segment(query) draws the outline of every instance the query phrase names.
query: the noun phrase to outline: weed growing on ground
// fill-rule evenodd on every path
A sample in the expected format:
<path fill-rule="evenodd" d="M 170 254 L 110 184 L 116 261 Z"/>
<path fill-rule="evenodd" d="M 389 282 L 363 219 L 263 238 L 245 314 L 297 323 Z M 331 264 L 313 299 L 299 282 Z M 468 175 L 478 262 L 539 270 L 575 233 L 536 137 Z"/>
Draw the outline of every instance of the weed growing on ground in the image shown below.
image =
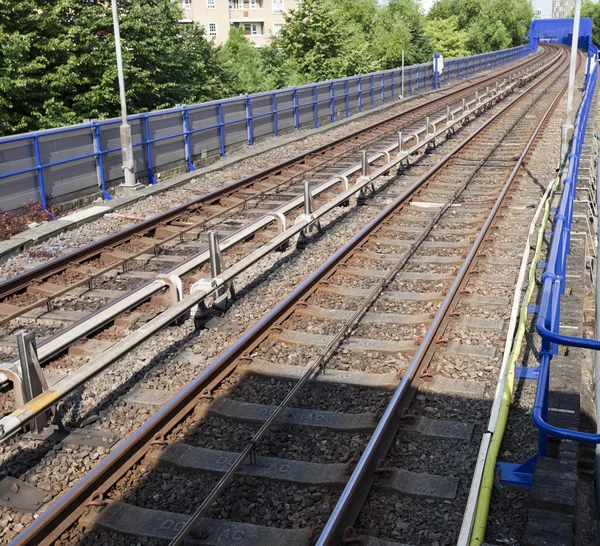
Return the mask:
<path fill-rule="evenodd" d="M 55 218 L 54 207 L 50 204 L 51 198 L 47 198 L 48 210 L 44 209 L 40 202 L 32 202 L 28 204 L 22 209 L 18 211 L 2 211 L 0 208 L 0 241 L 9 239 L 13 236 L 26 230 L 28 225 L 32 223 L 40 223 L 49 221 Z"/>

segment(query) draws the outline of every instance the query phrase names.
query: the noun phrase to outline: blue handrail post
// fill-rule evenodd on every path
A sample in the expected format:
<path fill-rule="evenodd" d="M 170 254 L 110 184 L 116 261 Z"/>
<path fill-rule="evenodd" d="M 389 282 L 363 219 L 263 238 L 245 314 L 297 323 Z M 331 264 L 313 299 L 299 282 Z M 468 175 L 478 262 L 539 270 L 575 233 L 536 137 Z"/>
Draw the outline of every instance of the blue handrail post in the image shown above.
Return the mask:
<path fill-rule="evenodd" d="M 412 96 L 413 94 L 413 71 L 412 67 L 410 67 L 409 72 L 409 96 Z"/>
<path fill-rule="evenodd" d="M 218 108 L 219 127 L 220 147 L 220 152 L 222 157 L 227 157 L 226 151 L 225 130 L 224 124 L 223 107 L 222 103 L 219 103 Z"/>
<path fill-rule="evenodd" d="M 381 104 L 383 105 L 385 102 L 385 74 L 383 71 L 381 74 Z"/>
<path fill-rule="evenodd" d="M 193 153 L 192 148 L 190 128 L 189 117 L 189 110 L 186 105 L 182 105 L 183 126 L 184 132 L 185 153 L 188 169 L 191 172 L 197 170 L 193 163 Z"/>
<path fill-rule="evenodd" d="M 295 129 L 298 130 L 300 126 L 299 105 L 298 89 L 294 86 L 293 90 L 294 116 L 295 116 Z"/>
<path fill-rule="evenodd" d="M 394 98 L 396 97 L 395 90 L 395 73 L 396 72 L 392 71 L 391 76 L 391 100 L 393 103 L 396 99 Z"/>
<path fill-rule="evenodd" d="M 420 88 L 420 67 L 417 67 L 416 75 L 417 83 L 417 92 L 419 92 Z"/>
<path fill-rule="evenodd" d="M 318 90 L 316 84 L 313 88 L 313 96 L 314 118 L 314 125 L 315 129 L 320 127 L 319 123 L 318 102 Z"/>
<path fill-rule="evenodd" d="M 148 113 L 144 115 L 145 137 L 145 141 L 144 143 L 146 147 L 147 156 L 148 172 L 149 182 L 153 185 L 157 184 L 157 181 L 154 176 L 152 166 L 151 140 L 150 132 L 149 119 Z"/>
<path fill-rule="evenodd" d="M 42 206 L 44 210 L 48 210 L 47 204 L 45 187 L 43 175 L 43 166 L 41 160 L 41 156 L 39 147 L 38 134 L 33 135 L 36 164 L 38 178 L 38 182 L 40 191 L 40 195 Z"/>
<path fill-rule="evenodd" d="M 330 84 L 330 91 L 331 113 L 331 123 L 335 123 L 336 122 L 335 111 L 335 90 L 334 81 L 332 80 Z"/>
<path fill-rule="evenodd" d="M 438 89 L 439 87 L 439 80 L 438 82 L 439 74 L 438 66 L 439 60 L 439 54 L 435 53 L 434 56 L 433 68 L 434 82 L 434 89 Z"/>
<path fill-rule="evenodd" d="M 274 137 L 278 137 L 278 112 L 277 95 L 275 91 L 272 95 L 273 105 L 273 125 Z"/>
<path fill-rule="evenodd" d="M 246 94 L 246 111 L 247 119 L 248 141 L 250 146 L 254 146 L 254 141 L 253 118 L 251 98 Z"/>
<path fill-rule="evenodd" d="M 112 196 L 108 192 L 106 188 L 106 184 L 104 172 L 103 158 L 103 154 L 101 140 L 101 133 L 99 125 L 96 120 L 90 120 L 93 125 L 93 132 L 94 150 L 97 176 L 104 200 L 112 200 Z"/>

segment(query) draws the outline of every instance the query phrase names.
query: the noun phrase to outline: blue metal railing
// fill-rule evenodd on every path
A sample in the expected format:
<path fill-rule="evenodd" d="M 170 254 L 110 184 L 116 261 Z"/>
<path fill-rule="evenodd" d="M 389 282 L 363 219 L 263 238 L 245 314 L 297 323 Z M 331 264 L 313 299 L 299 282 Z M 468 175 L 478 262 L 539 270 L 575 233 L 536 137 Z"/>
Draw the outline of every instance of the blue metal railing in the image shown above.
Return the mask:
<path fill-rule="evenodd" d="M 523 368 L 521 377 L 538 380 L 533 410 L 533 420 L 538 429 L 538 452 L 521 464 L 503 462 L 497 463 L 500 470 L 500 479 L 504 482 L 528 486 L 532 484 L 538 456 L 547 456 L 547 440 L 549 435 L 578 442 L 600 443 L 600 435 L 581 432 L 557 427 L 548 423 L 550 375 L 550 364 L 553 355 L 558 353 L 558 345 L 600 350 L 600 341 L 559 334 L 561 297 L 565 291 L 566 269 L 567 257 L 570 250 L 570 238 L 579 165 L 591 104 L 595 90 L 598 71 L 598 49 L 592 45 L 588 49 L 583 99 L 576 115 L 567 166 L 566 176 L 563 180 L 562 194 L 559 206 L 554 218 L 554 230 L 548 259 L 542 277 L 541 300 L 536 323 L 536 329 L 542 339 L 539 367 L 533 369 Z"/>
<path fill-rule="evenodd" d="M 598 66 L 597 62 L 598 50 L 593 44 L 589 49 L 584 96 L 576 117 L 568 162 L 567 174 L 563 181 L 563 191 L 559 207 L 554 219 L 554 231 L 546 269 L 542 276 L 542 295 L 536 328 L 542 339 L 538 385 L 533 412 L 533 419 L 539 430 L 538 455 L 545 455 L 547 451 L 547 435 L 579 442 L 600 443 L 600 434 L 591 434 L 552 426 L 548 422 L 548 405 L 550 370 L 550 363 L 553 355 L 558 353 L 558 345 L 600 350 L 600 341 L 559 334 L 561 298 L 565 291 L 566 269 L 567 256 L 570 250 L 570 241 L 580 157 L 592 101 L 596 85 Z"/>
<path fill-rule="evenodd" d="M 524 57 L 530 52 L 527 45 L 506 50 L 460 58 L 445 60 L 443 73 L 438 78 L 434 78 L 432 63 L 405 67 L 403 78 L 399 69 L 317 83 L 304 86 L 233 98 L 130 116 L 128 122 L 138 124 L 133 144 L 136 162 L 144 166 L 138 172 L 146 172 L 151 185 L 157 183 L 155 172 L 173 165 L 171 160 L 165 160 L 162 153 L 153 149 L 166 141 L 178 149 L 182 161 L 190 171 L 195 170 L 194 161 L 203 156 L 194 152 L 195 147 L 202 147 L 207 139 L 216 138 L 216 145 L 211 149 L 225 157 L 229 137 L 239 143 L 240 127 L 244 128 L 243 140 L 253 146 L 257 132 L 257 125 L 266 121 L 269 125 L 268 133 L 263 130 L 260 136 L 280 134 L 283 118 L 287 120 L 287 128 L 318 127 L 325 120 L 332 123 L 342 118 L 351 116 L 353 111 L 363 111 L 398 99 L 399 95 L 409 96 L 468 77 L 480 71 L 499 67 Z M 114 167 L 121 152 L 117 139 L 107 136 L 108 132 L 117 129 L 121 119 L 112 119 L 49 130 L 0 138 L 0 152 L 5 159 L 0 165 L 0 183 L 6 180 L 20 181 L 25 176 L 34 175 L 37 184 L 35 193 L 28 195 L 29 201 L 34 197 L 47 207 L 46 196 L 56 179 L 55 168 L 72 164 L 73 173 L 61 173 L 60 181 L 81 177 L 79 170 L 87 159 L 90 164 L 84 173 L 91 177 L 94 168 L 96 181 L 106 199 L 111 199 L 107 184 L 121 178 L 121 172 Z M 58 141 L 67 134 L 88 139 L 77 151 Z M 158 125 L 170 117 L 176 118 L 167 129 Z M 46 153 L 40 154 L 40 143 L 50 150 Z M 113 161 L 113 173 L 109 172 L 108 158 Z M 11 153 L 17 146 L 20 151 L 14 153 L 15 159 L 11 158 Z M 152 136 L 156 130 L 161 136 Z M 23 157 L 23 145 L 27 151 Z M 88 151 L 81 153 L 81 147 Z"/>

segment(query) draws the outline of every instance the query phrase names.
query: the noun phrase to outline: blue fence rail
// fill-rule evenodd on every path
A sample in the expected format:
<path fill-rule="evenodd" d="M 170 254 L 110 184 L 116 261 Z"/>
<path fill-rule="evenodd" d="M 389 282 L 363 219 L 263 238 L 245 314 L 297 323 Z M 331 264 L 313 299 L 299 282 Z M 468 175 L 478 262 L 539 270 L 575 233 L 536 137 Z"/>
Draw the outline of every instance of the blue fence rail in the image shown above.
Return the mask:
<path fill-rule="evenodd" d="M 532 377 L 538 376 L 537 388 L 533 411 L 533 420 L 538 429 L 538 453 L 520 465 L 509 463 L 500 463 L 502 480 L 523 485 L 530 485 L 538 456 L 546 456 L 548 436 L 596 444 L 600 443 L 600 435 L 581 432 L 557 427 L 548 423 L 551 359 L 558 351 L 558 346 L 566 346 L 600 350 L 600 341 L 560 334 L 561 298 L 565 292 L 567 259 L 569 252 L 579 165 L 591 104 L 595 91 L 598 72 L 598 50 L 594 45 L 589 46 L 583 99 L 576 116 L 568 159 L 566 175 L 562 183 L 562 194 L 559 206 L 554 218 L 554 227 L 548 260 L 542 278 L 541 300 L 536 323 L 536 329 L 542 340 L 539 365 Z"/>
<path fill-rule="evenodd" d="M 305 128 L 318 127 L 397 100 L 400 95 L 410 96 L 516 61 L 530 53 L 527 45 L 496 52 L 445 60 L 443 74 L 434 76 L 433 63 L 405 67 L 403 75 L 400 68 L 275 91 L 168 109 L 130 116 L 136 173 L 153 184 L 157 183 L 157 173 L 181 167 L 193 171 L 197 162 L 213 155 L 226 156 L 229 147 L 245 144 L 253 145 L 257 139 Z M 48 194 L 60 201 L 76 196 L 101 190 L 105 199 L 111 199 L 108 189 L 122 181 L 119 118 L 102 121 L 94 120 L 74 126 L 0 138 L 0 200 L 3 210 L 17 209 L 32 201 L 39 201 L 46 209 Z"/>
<path fill-rule="evenodd" d="M 563 182 L 563 192 L 559 207 L 554 219 L 554 232 L 546 269 L 542 276 L 542 296 L 536 329 L 542 339 L 540 371 L 533 415 L 535 424 L 539 427 L 539 454 L 546 455 L 547 435 L 581 442 L 600 443 L 600 435 L 564 429 L 553 426 L 548 423 L 548 400 L 550 369 L 550 363 L 553 355 L 558 353 L 558 345 L 600 350 L 600 341 L 559 334 L 561 297 L 565 293 L 567 257 L 570 251 L 570 242 L 580 158 L 591 104 L 596 86 L 598 66 L 596 62 L 588 62 L 589 73 L 586 77 L 584 97 L 576 117 L 574 134 L 571 143 L 571 148 L 568 158 L 568 168 L 567 175 Z M 594 46 L 590 46 L 589 55 L 597 59 L 598 49 Z"/>

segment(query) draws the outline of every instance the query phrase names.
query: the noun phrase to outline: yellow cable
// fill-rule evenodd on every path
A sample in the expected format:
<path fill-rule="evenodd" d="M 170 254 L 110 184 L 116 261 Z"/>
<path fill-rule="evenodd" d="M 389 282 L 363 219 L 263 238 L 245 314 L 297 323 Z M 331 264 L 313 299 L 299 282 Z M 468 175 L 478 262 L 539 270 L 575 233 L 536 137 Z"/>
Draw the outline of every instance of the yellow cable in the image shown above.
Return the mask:
<path fill-rule="evenodd" d="M 536 269 L 540 258 L 544 239 L 544 235 L 550 212 L 550 205 L 559 183 L 561 177 L 557 176 L 549 196 L 545 203 L 543 220 L 538 234 L 534 257 L 529 269 L 528 286 L 520 308 L 519 321 L 511 353 L 508 358 L 505 384 L 498 415 L 498 420 L 492 436 L 486 457 L 476 512 L 474 526 L 470 546 L 480 546 L 484 540 L 497 460 L 508 418 L 514 383 L 514 375 L 515 365 L 519 357 L 526 329 L 528 308 L 535 286 Z"/>

